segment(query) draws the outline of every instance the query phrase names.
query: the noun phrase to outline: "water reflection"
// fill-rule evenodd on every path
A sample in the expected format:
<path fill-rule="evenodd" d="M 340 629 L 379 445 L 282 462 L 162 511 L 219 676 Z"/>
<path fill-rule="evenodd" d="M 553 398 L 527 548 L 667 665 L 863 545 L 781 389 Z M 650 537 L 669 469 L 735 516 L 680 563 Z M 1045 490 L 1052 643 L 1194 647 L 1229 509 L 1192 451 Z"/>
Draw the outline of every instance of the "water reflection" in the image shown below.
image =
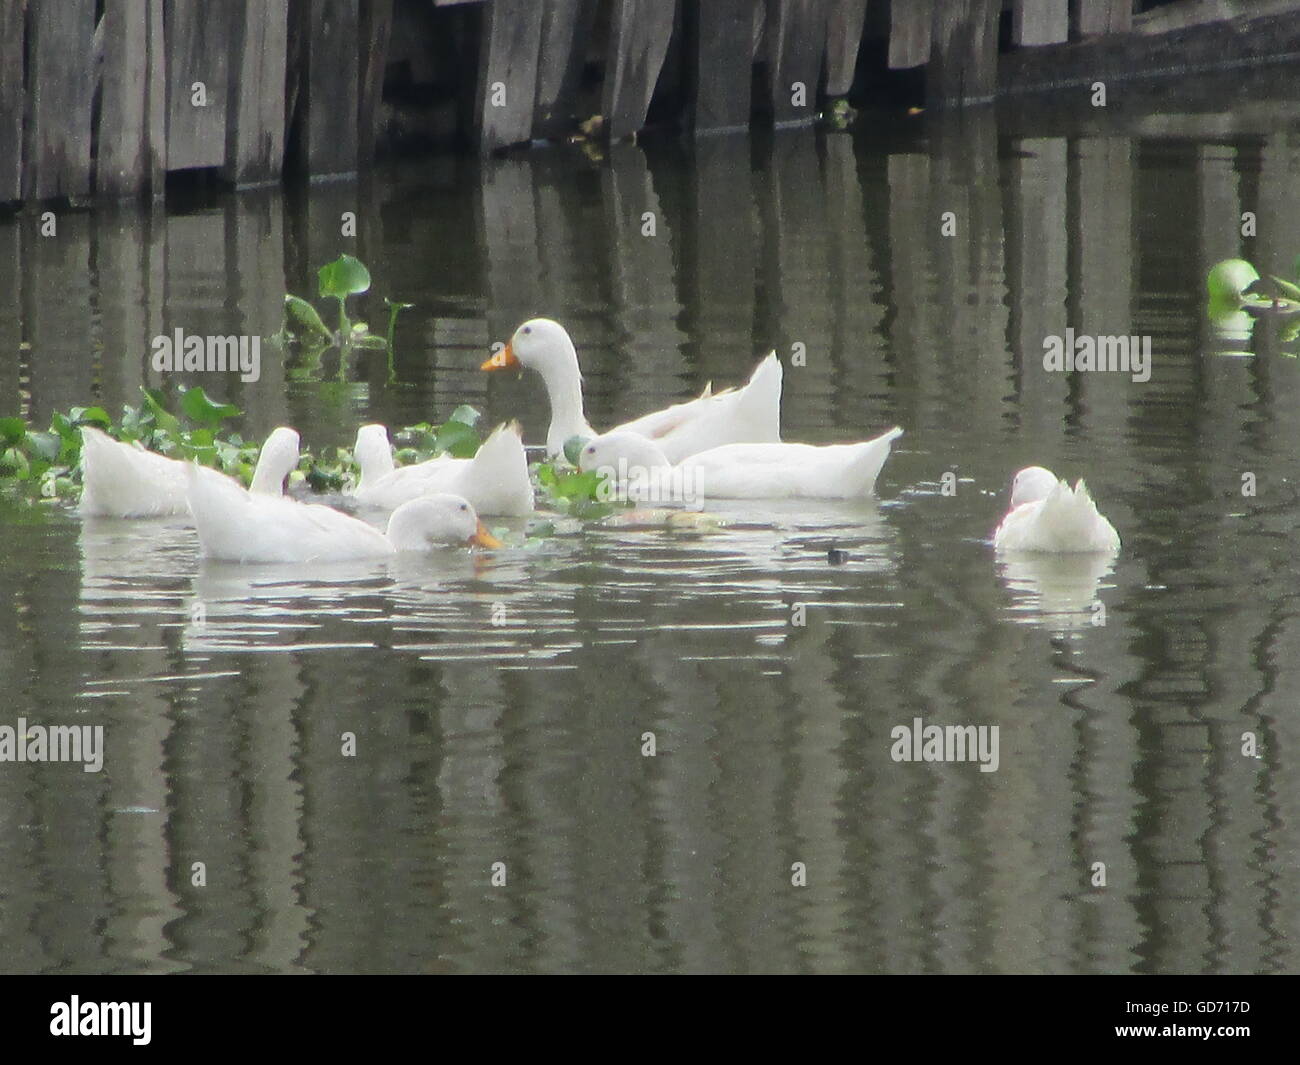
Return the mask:
<path fill-rule="evenodd" d="M 1290 204 L 1300 158 L 1286 128 L 1198 138 L 1194 128 L 1072 131 L 981 114 L 885 137 L 796 132 L 767 141 L 717 137 L 690 147 L 617 145 L 603 167 L 558 150 L 492 163 L 391 168 L 364 182 L 217 199 L 170 212 L 73 214 L 43 243 L 26 216 L 0 225 L 0 407 L 40 418 L 91 397 L 113 407 L 154 383 L 147 343 L 156 332 L 273 333 L 283 289 L 311 293 L 314 267 L 348 249 L 370 262 L 375 282 L 359 313 L 377 322 L 386 293 L 418 304 L 400 324 L 397 375 L 364 356 L 336 382 L 295 375 L 264 351 L 262 382 L 210 389 L 248 409 L 248 434 L 293 423 L 312 447 L 350 443 L 358 423 L 441 419 L 462 401 L 483 407 L 487 424 L 518 415 L 538 442 L 548 418 L 537 382 L 478 373 L 487 345 L 536 312 L 562 318 L 579 344 L 591 421 L 605 426 L 742 375 L 771 346 L 786 360 L 785 435 L 815 442 L 861 438 L 894 423 L 908 430 L 865 505 L 711 505 L 718 527 L 684 532 L 647 522 L 575 532 L 488 556 L 454 552 L 356 567 L 230 567 L 201 563 L 185 523 L 84 523 L 65 511 L 2 502 L 0 670 L 12 716 L 105 723 L 109 752 L 98 776 L 56 766 L 0 765 L 0 969 L 483 970 L 1264 971 L 1295 968 L 1297 734 L 1293 443 L 1300 431 L 1300 368 L 1255 336 L 1257 359 L 1217 359 L 1201 314 L 1205 271 L 1227 255 L 1289 263 L 1300 237 Z M 1010 473 L 1035 462 L 1088 478 L 1126 542 L 1118 562 L 997 560 L 987 541 Z M 890 728 L 914 719 L 1001 726 L 1001 769 L 893 763 Z M 1153 337 L 1155 373 L 1141 386 L 1124 375 L 1044 373 L 1043 340 L 1066 330 Z M 355 244 L 337 235 L 343 210 L 359 213 Z M 1240 236 L 1244 210 L 1256 212 L 1259 237 Z M 1243 732 L 1259 739 L 1260 758 L 1241 756 Z"/>

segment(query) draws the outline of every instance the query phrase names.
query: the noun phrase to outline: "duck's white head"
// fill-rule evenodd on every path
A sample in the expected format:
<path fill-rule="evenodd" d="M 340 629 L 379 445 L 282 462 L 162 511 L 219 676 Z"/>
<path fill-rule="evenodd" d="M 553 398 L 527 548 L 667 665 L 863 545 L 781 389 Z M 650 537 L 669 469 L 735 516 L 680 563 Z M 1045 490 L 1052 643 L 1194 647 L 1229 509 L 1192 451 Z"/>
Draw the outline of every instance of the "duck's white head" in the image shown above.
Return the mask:
<path fill-rule="evenodd" d="M 578 364 L 576 350 L 568 333 L 559 323 L 547 318 L 533 318 L 518 327 L 505 347 L 483 363 L 480 369 L 488 371 L 522 367 L 535 370 L 546 376 L 556 370 L 577 370 Z"/>
<path fill-rule="evenodd" d="M 438 545 L 476 545 L 491 548 L 503 546 L 486 528 L 478 517 L 472 505 L 462 497 L 451 494 L 431 494 L 404 503 L 391 513 L 386 534 L 396 551 L 423 551 Z"/>
<path fill-rule="evenodd" d="M 619 481 L 638 469 L 645 470 L 672 466 L 663 450 L 652 440 L 639 434 L 627 431 L 614 431 L 593 438 L 585 443 L 579 454 L 579 468 L 583 471 L 600 470 Z"/>
<path fill-rule="evenodd" d="M 381 424 L 371 424 L 360 427 L 357 433 L 353 451 L 354 457 L 360 468 L 362 482 L 382 476 L 390 472 L 395 468 L 387 428 Z"/>
<path fill-rule="evenodd" d="M 249 490 L 258 494 L 281 495 L 286 479 L 298 465 L 300 454 L 300 438 L 298 432 L 289 427 L 277 427 L 268 437 L 262 446 Z"/>
<path fill-rule="evenodd" d="M 1053 472 L 1039 465 L 1020 470 L 1015 476 L 1012 483 L 1011 504 L 1013 508 L 1025 503 L 1036 502 L 1046 498 L 1057 484 L 1059 480 Z"/>

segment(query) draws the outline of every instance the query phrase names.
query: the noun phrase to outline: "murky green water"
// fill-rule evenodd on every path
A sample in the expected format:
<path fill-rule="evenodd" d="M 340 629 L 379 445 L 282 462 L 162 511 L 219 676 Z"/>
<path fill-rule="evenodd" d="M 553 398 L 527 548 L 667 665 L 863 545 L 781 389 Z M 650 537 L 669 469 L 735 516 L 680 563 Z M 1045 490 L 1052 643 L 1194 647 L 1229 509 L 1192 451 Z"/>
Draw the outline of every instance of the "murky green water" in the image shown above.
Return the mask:
<path fill-rule="evenodd" d="M 386 293 L 418 304 L 400 326 L 396 385 L 379 356 L 365 356 L 339 384 L 296 374 L 268 351 L 257 384 L 198 382 L 247 409 L 250 432 L 293 423 L 311 446 L 348 443 L 359 422 L 439 420 L 466 401 L 543 439 L 547 409 L 539 380 L 479 373 L 488 345 L 537 312 L 562 319 L 579 343 L 592 422 L 605 425 L 742 376 L 772 346 L 786 361 L 785 438 L 836 442 L 906 428 L 869 505 L 715 505 L 732 526 L 705 536 L 608 528 L 552 541 L 544 549 L 316 569 L 201 565 L 183 522 L 83 523 L 68 509 L 0 503 L 0 722 L 102 724 L 105 768 L 0 763 L 0 968 L 6 971 L 1295 971 L 1300 919 L 1300 629 L 1296 606 L 1300 366 L 1263 333 L 1254 358 L 1223 358 L 1201 321 L 1202 279 L 1211 262 L 1237 252 L 1279 270 L 1300 253 L 1300 137 L 1290 110 L 1031 127 L 986 116 L 898 135 L 785 133 L 771 141 L 616 149 L 602 165 L 561 149 L 476 169 L 458 161 L 402 165 L 365 182 L 214 199 L 149 215 L 132 211 L 66 214 L 48 239 L 34 216 L 0 222 L 0 411 L 35 418 L 92 399 L 114 407 L 157 379 L 147 360 L 156 333 L 274 333 L 283 288 L 309 293 L 315 266 L 349 249 L 373 266 L 372 321 Z M 989 542 L 1013 471 L 1034 462 L 1086 479 L 1126 544 L 1116 566 L 998 564 Z M 1043 337 L 1065 330 L 1153 337 L 1152 379 L 1043 372 Z M 1000 726 L 1000 768 L 893 761 L 891 728 L 924 722 Z M 1257 212 L 1258 237 L 1242 240 L 1240 212 Z M 359 237 L 340 237 L 342 212 L 357 212 Z M 1243 732 L 1258 737 L 1259 758 L 1242 756 Z M 1256 474 L 1258 496 L 1241 497 L 1242 473 Z"/>

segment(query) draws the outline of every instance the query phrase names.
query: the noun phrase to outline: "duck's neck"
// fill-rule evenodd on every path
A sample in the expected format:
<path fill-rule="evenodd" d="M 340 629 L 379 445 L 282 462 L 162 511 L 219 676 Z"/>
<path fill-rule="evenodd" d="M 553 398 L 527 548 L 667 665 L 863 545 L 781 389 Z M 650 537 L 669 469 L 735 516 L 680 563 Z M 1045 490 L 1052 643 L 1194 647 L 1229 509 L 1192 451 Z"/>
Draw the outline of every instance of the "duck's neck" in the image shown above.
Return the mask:
<path fill-rule="evenodd" d="M 579 365 L 576 353 L 571 343 L 566 343 L 559 357 L 538 368 L 544 382 L 550 405 L 551 416 L 547 437 L 548 454 L 554 455 L 561 452 L 565 441 L 575 435 L 586 437 L 594 435 L 585 417 Z"/>
<path fill-rule="evenodd" d="M 361 473 L 358 490 L 370 487 L 383 477 L 395 470 L 396 466 L 390 448 L 383 451 L 367 454 L 364 461 L 358 458 Z"/>
<path fill-rule="evenodd" d="M 248 491 L 254 494 L 282 495 L 284 479 L 289 471 L 284 468 L 287 464 L 278 460 L 278 456 L 268 453 L 266 448 L 259 457 Z"/>

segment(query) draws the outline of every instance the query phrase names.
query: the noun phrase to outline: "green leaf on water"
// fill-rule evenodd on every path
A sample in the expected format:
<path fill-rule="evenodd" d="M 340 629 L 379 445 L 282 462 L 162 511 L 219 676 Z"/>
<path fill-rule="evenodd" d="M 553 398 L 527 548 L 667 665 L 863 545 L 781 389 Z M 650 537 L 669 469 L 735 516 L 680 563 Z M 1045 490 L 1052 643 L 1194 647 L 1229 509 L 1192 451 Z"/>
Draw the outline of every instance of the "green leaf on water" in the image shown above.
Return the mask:
<path fill-rule="evenodd" d="M 448 418 L 448 422 L 455 422 L 464 424 L 472 427 L 476 426 L 481 416 L 479 411 L 470 405 L 462 404 L 455 409 Z"/>
<path fill-rule="evenodd" d="M 112 419 L 102 407 L 96 406 L 92 407 L 72 407 L 67 416 L 71 424 L 75 426 L 92 425 L 106 430 L 112 428 Z"/>
<path fill-rule="evenodd" d="M 166 409 L 161 392 L 157 390 L 141 387 L 144 398 L 144 407 L 147 413 L 151 415 L 157 428 L 167 435 L 177 435 L 180 430 L 180 424 L 178 419 Z"/>
<path fill-rule="evenodd" d="M 291 335 L 300 337 L 305 336 L 315 336 L 325 340 L 332 339 L 332 334 L 314 307 L 304 299 L 286 293 L 284 310 L 285 316 L 285 329 Z"/>
<path fill-rule="evenodd" d="M 48 432 L 28 432 L 26 436 L 26 450 L 50 463 L 55 462 L 58 458 L 63 446 L 63 441 L 57 434 Z"/>
<path fill-rule="evenodd" d="M 1240 299 L 1247 288 L 1259 279 L 1260 275 L 1253 265 L 1243 259 L 1227 259 L 1218 263 L 1212 268 L 1207 277 L 1207 288 L 1211 299 Z"/>
<path fill-rule="evenodd" d="M 588 438 L 576 434 L 566 440 L 563 445 L 563 454 L 570 464 L 576 468 L 579 464 L 578 460 L 582 449 L 587 442 Z"/>
<path fill-rule="evenodd" d="M 371 278 L 368 269 L 355 257 L 343 253 L 337 260 L 322 267 L 318 270 L 319 291 L 320 297 L 331 297 L 341 300 L 350 295 L 364 293 L 370 288 Z"/>
<path fill-rule="evenodd" d="M 216 425 L 227 418 L 238 416 L 241 412 L 239 408 L 231 404 L 215 402 L 208 397 L 201 385 L 184 391 L 181 402 L 181 408 L 185 415 L 194 421 L 204 425 Z"/>
<path fill-rule="evenodd" d="M 0 419 L 0 448 L 16 445 L 23 440 L 26 434 L 26 424 L 21 417 L 5 417 Z"/>
<path fill-rule="evenodd" d="M 450 420 L 438 429 L 435 440 L 435 449 L 441 452 L 446 452 L 457 458 L 471 458 L 476 454 L 480 444 L 478 434 L 472 426 L 459 421 Z"/>

